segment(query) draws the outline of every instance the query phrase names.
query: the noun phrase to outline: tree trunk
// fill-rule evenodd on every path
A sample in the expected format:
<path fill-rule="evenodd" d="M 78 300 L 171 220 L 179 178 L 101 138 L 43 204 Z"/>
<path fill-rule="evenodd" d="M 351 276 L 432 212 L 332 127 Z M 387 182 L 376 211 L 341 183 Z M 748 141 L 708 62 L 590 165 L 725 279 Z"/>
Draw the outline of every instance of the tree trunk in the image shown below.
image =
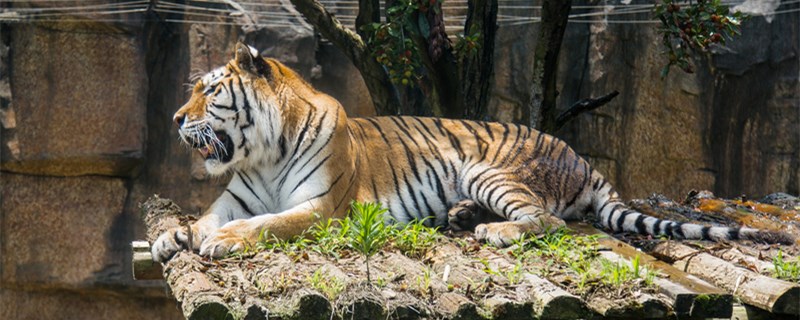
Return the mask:
<path fill-rule="evenodd" d="M 318 0 L 290 0 L 296 9 L 326 38 L 343 51 L 350 60 L 360 72 L 369 91 L 378 115 L 389 115 L 396 114 L 399 109 L 399 100 L 387 75 L 382 65 L 375 60 L 371 55 L 364 40 L 359 35 L 344 27 Z M 374 17 L 370 14 L 370 18 Z"/>
<path fill-rule="evenodd" d="M 558 64 L 558 58 L 571 7 L 571 0 L 543 0 L 542 5 L 542 20 L 534 57 L 533 85 L 531 89 L 531 100 L 526 111 L 525 119 L 528 125 L 548 133 L 555 131 L 557 114 L 556 105 L 557 92 L 556 87 L 556 76 Z"/>
<path fill-rule="evenodd" d="M 355 25 L 356 31 L 360 36 L 362 40 L 368 38 L 368 35 L 362 30 L 364 26 L 373 23 L 380 23 L 380 9 L 379 0 L 360 0 L 359 3 L 359 11 L 355 21 Z"/>
<path fill-rule="evenodd" d="M 465 54 L 460 65 L 461 87 L 464 108 L 461 116 L 468 119 L 483 120 L 486 116 L 487 107 L 489 100 L 489 92 L 494 65 L 494 46 L 497 27 L 496 22 L 497 18 L 498 4 L 497 0 L 470 0 L 468 4 L 468 11 L 464 31 L 465 36 L 480 34 L 478 45 L 478 52 L 474 54 Z"/>

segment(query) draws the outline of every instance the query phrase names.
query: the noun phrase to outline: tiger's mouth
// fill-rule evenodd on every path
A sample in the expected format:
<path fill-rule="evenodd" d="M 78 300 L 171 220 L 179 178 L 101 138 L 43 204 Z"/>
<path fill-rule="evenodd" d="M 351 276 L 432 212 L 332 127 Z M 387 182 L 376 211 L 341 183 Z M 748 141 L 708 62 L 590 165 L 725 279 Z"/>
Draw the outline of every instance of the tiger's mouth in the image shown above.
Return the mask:
<path fill-rule="evenodd" d="M 214 131 L 215 138 L 209 143 L 194 146 L 196 150 L 200 153 L 204 160 L 218 160 L 223 163 L 228 162 L 232 159 L 234 150 L 233 146 L 233 142 L 229 135 L 222 131 Z"/>

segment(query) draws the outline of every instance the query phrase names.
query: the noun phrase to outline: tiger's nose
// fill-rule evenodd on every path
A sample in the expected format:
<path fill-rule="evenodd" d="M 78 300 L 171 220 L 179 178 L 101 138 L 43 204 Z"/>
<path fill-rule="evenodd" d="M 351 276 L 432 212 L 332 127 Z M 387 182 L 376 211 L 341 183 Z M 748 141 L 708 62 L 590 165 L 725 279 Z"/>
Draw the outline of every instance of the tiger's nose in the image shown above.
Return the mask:
<path fill-rule="evenodd" d="M 174 123 L 179 127 L 181 127 L 185 120 L 185 114 L 176 113 L 173 118 Z"/>

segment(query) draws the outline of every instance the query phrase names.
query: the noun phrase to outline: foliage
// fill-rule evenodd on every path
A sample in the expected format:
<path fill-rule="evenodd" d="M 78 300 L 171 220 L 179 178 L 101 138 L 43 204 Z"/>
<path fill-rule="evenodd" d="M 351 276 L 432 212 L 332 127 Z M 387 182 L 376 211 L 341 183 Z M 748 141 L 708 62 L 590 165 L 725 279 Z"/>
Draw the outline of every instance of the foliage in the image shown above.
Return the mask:
<path fill-rule="evenodd" d="M 425 16 L 416 14 L 420 7 L 416 0 L 398 0 L 386 10 L 387 22 L 370 24 L 363 27 L 367 33 L 371 35 L 368 41 L 374 58 L 386 68 L 392 82 L 396 84 L 413 85 L 416 81 L 415 77 L 421 66 L 419 48 L 415 45 L 410 32 L 423 33 L 429 28 Z"/>
<path fill-rule="evenodd" d="M 622 261 L 613 262 L 606 259 L 601 259 L 602 269 L 601 276 L 603 281 L 606 283 L 616 287 L 621 286 L 627 282 L 642 279 L 646 286 L 651 286 L 655 277 L 655 273 L 648 269 L 642 274 L 642 269 L 640 266 L 640 256 L 637 255 L 631 262 L 631 265 Z"/>
<path fill-rule="evenodd" d="M 388 210 L 383 208 L 380 204 L 372 203 L 361 203 L 353 201 L 351 205 L 352 224 L 350 226 L 349 231 L 351 242 L 351 246 L 365 257 L 368 281 L 371 283 L 369 267 L 369 258 L 376 253 L 388 239 L 387 227 L 383 215 Z"/>
<path fill-rule="evenodd" d="M 474 32 L 476 33 L 467 36 L 461 35 L 462 34 L 457 35 L 457 39 L 454 48 L 454 52 L 460 59 L 477 54 L 480 48 L 480 32 Z"/>
<path fill-rule="evenodd" d="M 261 251 L 278 251 L 293 255 L 299 255 L 306 250 L 337 258 L 354 251 L 364 255 L 367 269 L 368 279 L 371 283 L 371 276 L 369 270 L 369 258 L 383 248 L 388 246 L 412 258 L 421 258 L 435 245 L 441 236 L 435 228 L 425 226 L 426 219 L 410 222 L 401 226 L 392 226 L 384 216 L 387 211 L 378 203 L 368 203 L 352 202 L 351 207 L 351 216 L 343 219 L 332 219 L 322 220 L 304 234 L 287 240 L 266 237 L 263 232 L 255 246 L 247 246 L 243 252 L 231 253 L 232 257 L 246 257 Z M 385 283 L 385 279 L 376 279 L 380 282 Z"/>
<path fill-rule="evenodd" d="M 436 228 L 427 227 L 424 223 L 426 219 L 411 222 L 399 229 L 394 229 L 391 233 L 390 237 L 394 246 L 406 255 L 412 258 L 421 258 L 432 248 L 438 238 L 439 234 Z"/>
<path fill-rule="evenodd" d="M 426 267 L 423 271 L 421 275 L 416 277 L 417 290 L 422 297 L 430 298 L 428 293 L 431 292 L 431 281 L 432 271 Z"/>
<path fill-rule="evenodd" d="M 693 4 L 683 7 L 675 0 L 663 0 L 655 6 L 655 15 L 661 22 L 661 26 L 658 30 L 662 35 L 662 44 L 667 50 L 670 62 L 662 69 L 662 77 L 666 76 L 672 66 L 676 65 L 688 73 L 694 73 L 694 68 L 689 60 L 692 54 L 698 51 L 706 52 L 711 44 L 725 44 L 726 38 L 730 38 L 740 33 L 740 23 L 747 17 L 740 12 L 731 13 L 728 7 L 719 0 L 698 0 Z"/>
<path fill-rule="evenodd" d="M 510 254 L 523 263 L 533 261 L 542 261 L 543 267 L 539 270 L 545 278 L 557 274 L 568 273 L 576 277 L 574 283 L 578 292 L 584 292 L 589 283 L 601 282 L 614 287 L 619 287 L 636 282 L 640 282 L 647 286 L 651 286 L 656 273 L 641 267 L 639 256 L 631 260 L 630 264 L 623 262 L 614 263 L 600 256 L 598 252 L 598 235 L 582 236 L 572 235 L 568 229 L 562 227 L 554 230 L 549 229 L 539 236 L 528 236 L 518 240 L 512 248 Z M 514 275 L 512 270 L 506 275 L 511 281 Z M 599 264 L 603 267 L 598 269 L 594 266 Z"/>
<path fill-rule="evenodd" d="M 779 250 L 777 254 L 773 259 L 774 271 L 773 275 L 777 278 L 783 280 L 791 281 L 800 283 L 800 259 L 795 259 L 795 261 L 785 261 L 781 250 Z"/>

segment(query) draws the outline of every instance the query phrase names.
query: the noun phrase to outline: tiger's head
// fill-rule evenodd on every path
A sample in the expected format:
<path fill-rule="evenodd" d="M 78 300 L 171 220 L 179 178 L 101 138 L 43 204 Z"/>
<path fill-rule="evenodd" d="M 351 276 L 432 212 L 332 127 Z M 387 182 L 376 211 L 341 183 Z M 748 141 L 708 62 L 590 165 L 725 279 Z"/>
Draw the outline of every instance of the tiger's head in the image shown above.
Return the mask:
<path fill-rule="evenodd" d="M 269 159 L 270 147 L 277 145 L 281 130 L 281 119 L 277 96 L 275 92 L 277 77 L 283 74 L 279 69 L 284 68 L 279 62 L 261 57 L 256 49 L 240 43 L 236 47 L 234 57 L 229 63 L 206 74 L 195 84 L 189 101 L 176 112 L 173 118 L 182 141 L 198 151 L 205 161 L 206 170 L 213 175 L 222 175 L 228 170 L 255 165 L 251 159 Z"/>

